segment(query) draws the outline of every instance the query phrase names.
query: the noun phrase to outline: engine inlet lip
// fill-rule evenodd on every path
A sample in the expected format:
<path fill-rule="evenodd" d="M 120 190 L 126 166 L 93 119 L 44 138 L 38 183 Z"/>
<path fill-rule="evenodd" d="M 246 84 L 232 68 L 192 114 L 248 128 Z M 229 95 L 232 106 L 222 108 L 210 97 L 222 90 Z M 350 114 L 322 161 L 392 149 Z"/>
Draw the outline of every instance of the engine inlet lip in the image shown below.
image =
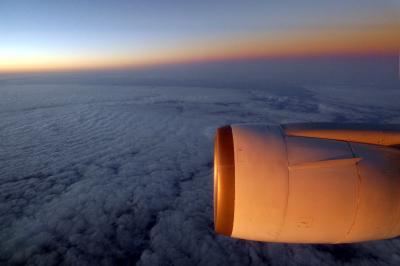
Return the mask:
<path fill-rule="evenodd" d="M 215 137 L 214 154 L 214 223 L 215 231 L 220 234 L 231 236 L 233 227 L 234 213 L 235 187 L 235 172 L 234 149 L 233 135 L 231 126 L 225 126 L 217 129 Z"/>

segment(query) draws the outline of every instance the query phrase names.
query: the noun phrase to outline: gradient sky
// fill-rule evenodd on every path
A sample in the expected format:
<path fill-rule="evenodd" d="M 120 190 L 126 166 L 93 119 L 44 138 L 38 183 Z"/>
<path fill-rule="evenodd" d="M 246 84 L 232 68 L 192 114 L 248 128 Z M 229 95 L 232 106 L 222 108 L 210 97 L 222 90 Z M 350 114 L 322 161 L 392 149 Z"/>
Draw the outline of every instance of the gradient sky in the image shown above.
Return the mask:
<path fill-rule="evenodd" d="M 400 0 L 385 0 L 289 1 L 212 1 L 208 0 L 198 1 L 88 1 L 84 0 L 54 1 L 49 0 L 35 1 L 1 0 L 0 5 L 0 72 L 64 70 L 135 67 L 171 63 L 250 58 L 277 57 L 293 57 L 344 54 L 396 54 L 400 46 Z"/>

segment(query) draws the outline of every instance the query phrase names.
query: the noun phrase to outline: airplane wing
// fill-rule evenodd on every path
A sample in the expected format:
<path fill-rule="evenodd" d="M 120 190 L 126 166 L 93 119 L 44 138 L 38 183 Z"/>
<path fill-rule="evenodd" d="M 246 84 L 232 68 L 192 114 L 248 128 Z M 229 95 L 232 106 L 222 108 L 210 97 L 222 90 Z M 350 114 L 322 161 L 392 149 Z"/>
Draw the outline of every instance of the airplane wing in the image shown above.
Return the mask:
<path fill-rule="evenodd" d="M 387 146 L 393 146 L 400 145 L 400 124 L 384 125 L 369 124 L 341 123 L 296 123 L 292 124 L 281 125 L 287 137 L 288 136 L 309 137 L 355 142 Z"/>

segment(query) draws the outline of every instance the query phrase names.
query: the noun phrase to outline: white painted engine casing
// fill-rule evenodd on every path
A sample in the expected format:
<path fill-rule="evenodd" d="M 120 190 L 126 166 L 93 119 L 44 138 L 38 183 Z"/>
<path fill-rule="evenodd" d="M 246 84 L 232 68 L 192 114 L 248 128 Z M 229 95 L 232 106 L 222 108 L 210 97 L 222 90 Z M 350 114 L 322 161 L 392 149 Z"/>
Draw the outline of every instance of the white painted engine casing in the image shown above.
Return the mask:
<path fill-rule="evenodd" d="M 291 134 L 292 125 L 233 125 L 225 128 L 225 135 L 217 132 L 215 174 L 215 223 L 216 231 L 236 238 L 274 242 L 311 243 L 345 243 L 390 238 L 400 235 L 400 150 L 394 147 L 328 138 L 301 136 L 301 133 Z M 231 153 L 233 159 L 222 167 L 217 164 Z M 231 145 L 221 147 L 221 140 L 232 138 Z M 233 170 L 227 173 L 220 169 L 229 169 Z"/>

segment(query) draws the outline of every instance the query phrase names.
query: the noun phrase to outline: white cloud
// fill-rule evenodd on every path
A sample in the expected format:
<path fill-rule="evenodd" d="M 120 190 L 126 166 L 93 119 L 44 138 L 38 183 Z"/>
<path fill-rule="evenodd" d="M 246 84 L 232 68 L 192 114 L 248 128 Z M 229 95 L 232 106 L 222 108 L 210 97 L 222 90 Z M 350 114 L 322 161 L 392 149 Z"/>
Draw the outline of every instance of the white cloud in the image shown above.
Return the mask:
<path fill-rule="evenodd" d="M 371 100 L 359 102 L 324 93 L 324 89 L 286 89 L 282 88 L 260 89 L 224 89 L 169 87 L 62 85 L 1 85 L 0 105 L 0 264 L 24 263 L 45 265 L 64 264 L 131 264 L 150 265 L 161 264 L 188 265 L 301 264 L 400 264 L 399 239 L 379 241 L 369 243 L 336 246 L 267 244 L 231 239 L 214 234 L 212 220 L 212 164 L 213 136 L 215 128 L 224 124 L 244 122 L 349 121 L 399 123 L 400 109 L 393 105 L 386 106 L 386 100 L 381 97 L 372 104 Z M 400 91 L 392 90 L 384 92 L 388 99 L 399 97 Z M 377 90 L 368 90 L 366 97 L 373 98 Z M 340 89 L 343 94 L 350 92 Z"/>

